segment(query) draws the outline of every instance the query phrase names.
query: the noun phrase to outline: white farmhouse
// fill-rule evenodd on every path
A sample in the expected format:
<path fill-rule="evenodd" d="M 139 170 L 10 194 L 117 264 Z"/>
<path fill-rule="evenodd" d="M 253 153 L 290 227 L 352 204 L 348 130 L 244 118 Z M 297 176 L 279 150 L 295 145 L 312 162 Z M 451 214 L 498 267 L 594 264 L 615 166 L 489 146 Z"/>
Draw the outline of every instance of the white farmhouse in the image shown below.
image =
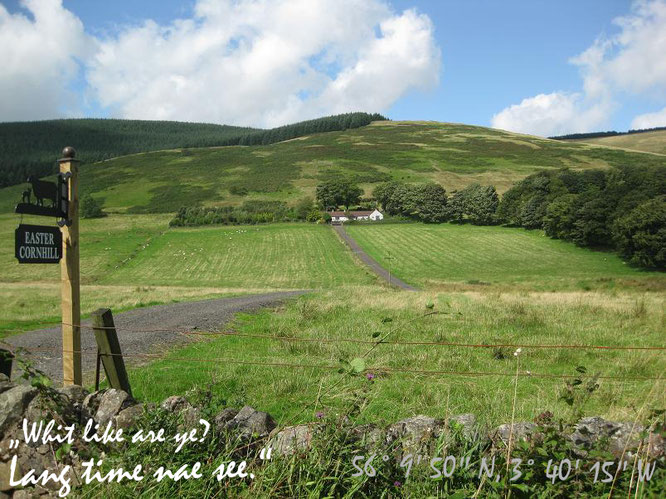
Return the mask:
<path fill-rule="evenodd" d="M 352 211 L 348 212 L 338 211 L 334 211 L 330 212 L 331 219 L 333 223 L 340 223 L 351 220 L 369 220 L 376 221 L 383 220 L 383 214 L 379 210 L 375 209 L 374 211 Z"/>

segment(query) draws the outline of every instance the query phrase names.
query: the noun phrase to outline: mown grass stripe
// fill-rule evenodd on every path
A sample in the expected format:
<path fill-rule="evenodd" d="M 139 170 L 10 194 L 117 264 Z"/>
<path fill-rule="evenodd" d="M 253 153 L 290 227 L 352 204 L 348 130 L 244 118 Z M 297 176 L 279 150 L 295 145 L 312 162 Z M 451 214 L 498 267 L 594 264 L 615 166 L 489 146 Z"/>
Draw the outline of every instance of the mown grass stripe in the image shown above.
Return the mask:
<path fill-rule="evenodd" d="M 573 286 L 581 279 L 608 280 L 615 278 L 627 278 L 638 279 L 654 277 L 659 275 L 633 268 L 613 254 L 578 248 L 571 244 L 546 238 L 542 232 L 500 227 L 481 227 L 445 224 L 434 226 L 414 224 L 350 225 L 347 230 L 369 254 L 383 265 L 388 266 L 388 254 L 392 257 L 390 265 L 397 278 L 422 286 L 427 282 L 450 282 L 481 281 L 493 283 L 540 283 L 544 286 Z"/>

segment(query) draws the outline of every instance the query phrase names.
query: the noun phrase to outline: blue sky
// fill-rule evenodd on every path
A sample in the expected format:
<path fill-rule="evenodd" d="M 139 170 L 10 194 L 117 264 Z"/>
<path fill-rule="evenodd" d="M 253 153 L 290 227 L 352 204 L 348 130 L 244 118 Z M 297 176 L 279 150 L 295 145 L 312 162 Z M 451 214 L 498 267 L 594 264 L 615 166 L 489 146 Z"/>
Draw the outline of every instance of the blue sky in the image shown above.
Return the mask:
<path fill-rule="evenodd" d="M 612 19 L 627 13 L 630 2 L 623 0 L 492 1 L 466 0 L 453 2 L 424 1 L 420 2 L 393 1 L 394 8 L 403 9 L 415 5 L 432 19 L 436 28 L 435 36 L 442 50 L 443 69 L 440 85 L 431 94 L 411 95 L 396 104 L 390 112 L 397 117 L 407 119 L 428 119 L 489 125 L 491 116 L 506 107 L 532 95 L 557 91 L 576 92 L 582 87 L 578 68 L 567 62 L 570 58 L 586 50 L 600 34 L 613 32 Z M 653 109 L 634 98 L 627 109 L 621 109 L 610 123 L 613 128 L 626 129 L 634 115 Z"/>
<path fill-rule="evenodd" d="M 10 63 L 0 77 L 0 92 L 15 97 L 0 104 L 0 122 L 82 116 L 199 121 L 268 127 L 327 114 L 355 110 L 380 111 L 392 119 L 447 121 L 492 126 L 539 135 L 666 125 L 666 0 L 557 0 L 492 1 L 474 0 L 275 0 L 117 1 L 79 0 L 0 0 L 0 55 Z M 53 44 L 52 32 L 66 32 Z"/>

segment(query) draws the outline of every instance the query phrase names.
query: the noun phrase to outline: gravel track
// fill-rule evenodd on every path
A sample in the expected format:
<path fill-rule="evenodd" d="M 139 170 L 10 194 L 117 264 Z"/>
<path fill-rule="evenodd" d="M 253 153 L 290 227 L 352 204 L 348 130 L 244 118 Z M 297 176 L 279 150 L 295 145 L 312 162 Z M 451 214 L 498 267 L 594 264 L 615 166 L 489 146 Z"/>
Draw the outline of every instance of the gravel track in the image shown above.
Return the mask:
<path fill-rule="evenodd" d="M 173 345 L 200 340 L 197 335 L 184 335 L 183 332 L 196 329 L 202 331 L 218 331 L 232 320 L 236 313 L 256 310 L 263 307 L 275 305 L 290 297 L 301 295 L 308 291 L 290 291 L 160 305 L 132 310 L 114 315 L 114 320 L 122 352 L 128 354 L 163 353 Z M 62 340 L 60 327 L 32 331 L 12 336 L 3 340 L 14 346 L 38 350 L 43 349 L 49 351 L 36 351 L 25 356 L 31 359 L 35 367 L 43 371 L 56 382 L 62 381 L 62 362 L 61 358 Z M 95 364 L 95 354 L 82 353 L 83 376 L 86 381 L 94 380 Z M 81 337 L 82 351 L 97 349 L 93 331 L 87 328 L 82 328 Z M 137 359 L 127 358 L 126 364 L 138 364 Z M 11 378 L 17 378 L 19 370 L 15 365 Z M 82 321 L 82 326 L 91 325 L 91 320 Z M 153 331 L 161 328 L 168 331 Z"/>
<path fill-rule="evenodd" d="M 358 244 L 346 231 L 343 225 L 333 225 L 332 227 L 336 232 L 346 243 L 357 257 L 362 261 L 374 272 L 390 284 L 409 291 L 419 291 L 419 289 L 408 284 L 392 275 L 374 259 L 365 252 Z"/>

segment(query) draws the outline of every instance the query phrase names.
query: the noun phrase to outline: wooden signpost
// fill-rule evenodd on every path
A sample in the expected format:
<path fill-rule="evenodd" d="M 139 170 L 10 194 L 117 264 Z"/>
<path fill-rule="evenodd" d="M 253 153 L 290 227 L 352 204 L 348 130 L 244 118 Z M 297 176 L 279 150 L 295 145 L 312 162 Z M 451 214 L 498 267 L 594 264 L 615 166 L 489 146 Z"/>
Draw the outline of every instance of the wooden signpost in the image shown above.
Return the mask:
<path fill-rule="evenodd" d="M 66 147 L 63 151 L 63 158 L 58 161 L 60 169 L 56 183 L 42 181 L 32 177 L 28 179 L 33 188 L 24 192 L 22 202 L 16 206 L 15 213 L 54 217 L 58 219 L 60 230 L 55 227 L 27 225 L 21 225 L 16 229 L 15 254 L 20 263 L 61 263 L 62 336 L 63 342 L 63 385 L 82 384 L 80 326 L 79 248 L 78 179 L 78 162 L 75 158 L 75 150 L 71 147 Z M 34 195 L 35 203 L 30 202 Z"/>
<path fill-rule="evenodd" d="M 63 359 L 63 383 L 65 385 L 82 385 L 81 346 L 80 317 L 80 279 L 79 256 L 79 233 L 78 160 L 74 159 L 75 151 L 72 147 L 66 147 L 63 151 L 63 158 L 59 160 L 60 172 L 60 178 L 68 179 L 69 183 L 67 195 L 67 216 L 62 227 L 62 239 L 63 257 L 61 263 L 61 279 L 62 283 L 61 292 L 62 323 Z"/>
<path fill-rule="evenodd" d="M 63 151 L 63 158 L 58 161 L 60 169 L 56 183 L 42 181 L 30 176 L 31 189 L 25 191 L 21 202 L 16 206 L 15 213 L 56 217 L 58 227 L 19 224 L 15 232 L 15 255 L 20 263 L 61 263 L 62 344 L 63 385 L 82 385 L 80 306 L 79 228 L 78 168 L 80 162 L 75 159 L 75 149 L 67 146 Z M 98 371 L 96 385 L 99 386 L 99 363 L 101 359 L 111 387 L 124 390 L 131 395 L 131 390 L 110 309 L 100 309 L 93 313 L 93 327 L 98 347 Z M 0 350 L 0 368 L 4 371 L 11 371 L 11 359 Z M 34 195 L 35 203 L 30 202 Z"/>

